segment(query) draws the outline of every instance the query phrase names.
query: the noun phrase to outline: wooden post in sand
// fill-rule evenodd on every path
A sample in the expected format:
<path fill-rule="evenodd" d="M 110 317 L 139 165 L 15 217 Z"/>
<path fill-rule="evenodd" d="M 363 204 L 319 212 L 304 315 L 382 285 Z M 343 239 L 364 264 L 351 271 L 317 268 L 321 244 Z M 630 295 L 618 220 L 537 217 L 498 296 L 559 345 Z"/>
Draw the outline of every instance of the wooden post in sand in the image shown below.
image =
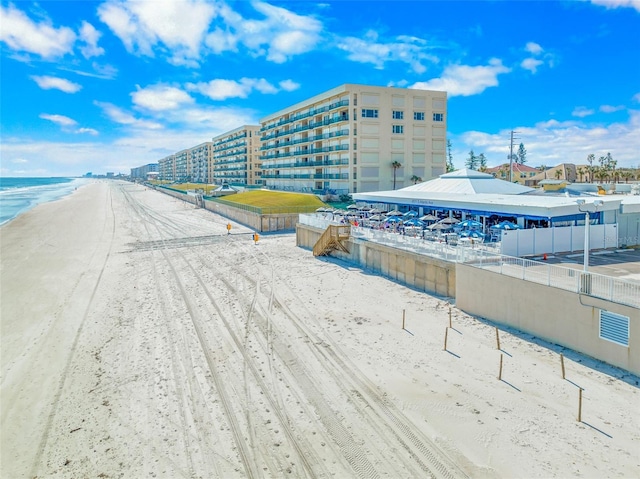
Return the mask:
<path fill-rule="evenodd" d="M 564 358 L 563 354 L 560 354 L 561 366 L 562 375 L 562 379 L 565 379 L 565 371 Z"/>
<path fill-rule="evenodd" d="M 581 422 L 582 403 L 582 388 L 579 388 L 579 393 L 578 412 L 578 416 L 577 421 L 580 422 Z"/>
<path fill-rule="evenodd" d="M 402 326 L 403 331 L 405 328 L 405 314 L 406 310 L 404 308 L 403 311 L 403 313 Z"/>
<path fill-rule="evenodd" d="M 446 327 L 445 330 L 444 346 L 443 350 L 446 351 L 447 349 L 447 345 L 448 329 L 450 328 Z"/>
<path fill-rule="evenodd" d="M 500 344 L 499 331 L 497 327 L 495 329 L 496 335 L 497 349 L 499 350 L 501 349 Z"/>
<path fill-rule="evenodd" d="M 449 305 L 449 328 L 452 328 L 452 312 L 451 305 Z"/>
<path fill-rule="evenodd" d="M 499 372 L 498 379 L 501 380 L 503 365 L 503 354 L 501 353 L 500 357 L 499 368 Z"/>

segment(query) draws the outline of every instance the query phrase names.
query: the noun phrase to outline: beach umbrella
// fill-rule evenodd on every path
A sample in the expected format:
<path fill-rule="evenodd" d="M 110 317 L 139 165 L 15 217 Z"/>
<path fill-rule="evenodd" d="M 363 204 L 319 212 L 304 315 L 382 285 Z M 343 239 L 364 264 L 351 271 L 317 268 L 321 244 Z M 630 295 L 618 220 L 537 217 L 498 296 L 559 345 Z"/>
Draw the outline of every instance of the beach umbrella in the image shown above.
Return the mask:
<path fill-rule="evenodd" d="M 484 234 L 482 232 L 475 230 L 465 230 L 467 231 L 462 231 L 460 234 L 461 237 L 475 238 L 476 239 L 484 238 Z"/>
<path fill-rule="evenodd" d="M 387 216 L 401 216 L 404 214 L 397 210 L 393 210 L 391 211 L 386 213 Z"/>
<path fill-rule="evenodd" d="M 414 218 L 418 216 L 418 213 L 414 211 L 409 211 L 403 215 L 403 218 Z"/>
<path fill-rule="evenodd" d="M 439 218 L 437 216 L 430 214 L 428 214 L 418 218 L 422 221 L 437 221 Z"/>
<path fill-rule="evenodd" d="M 369 213 L 372 214 L 377 214 L 381 213 L 381 210 L 374 208 L 373 208 L 369 210 Z"/>
<path fill-rule="evenodd" d="M 441 223 L 443 222 L 439 222 L 431 225 L 427 227 L 427 229 L 432 230 L 441 230 L 441 231 L 445 230 L 452 229 L 452 228 L 451 224 Z"/>
<path fill-rule="evenodd" d="M 372 221 L 380 221 L 385 219 L 385 217 L 379 214 L 377 214 L 369 217 L 368 219 Z"/>
<path fill-rule="evenodd" d="M 482 228 L 483 224 L 479 222 L 474 220 L 464 220 L 457 224 L 458 227 L 465 228 L 473 229 L 474 228 Z"/>
<path fill-rule="evenodd" d="M 492 227 L 492 229 L 505 230 L 512 230 L 521 229 L 519 228 L 521 227 L 514 223 L 508 221 L 504 221 Z"/>
<path fill-rule="evenodd" d="M 358 208 L 360 211 L 365 212 L 370 212 L 371 210 L 371 208 L 370 207 L 365 205 L 366 206 L 362 206 Z"/>
<path fill-rule="evenodd" d="M 316 209 L 316 212 L 330 212 L 334 211 L 330 208 L 320 207 Z"/>
<path fill-rule="evenodd" d="M 392 217 L 387 217 L 386 220 L 387 223 L 398 223 L 402 222 L 402 219 L 397 216 L 390 216 Z"/>
<path fill-rule="evenodd" d="M 357 205 L 353 204 L 349 205 L 347 207 L 348 210 L 356 210 L 360 208 Z"/>
<path fill-rule="evenodd" d="M 417 226 L 422 227 L 426 224 L 424 222 L 416 218 L 412 218 L 410 219 L 405 221 L 404 224 L 404 225 L 411 226 Z"/>
<path fill-rule="evenodd" d="M 439 223 L 446 224 L 455 224 L 460 222 L 461 221 L 453 217 L 447 217 L 440 221 L 439 222 Z"/>

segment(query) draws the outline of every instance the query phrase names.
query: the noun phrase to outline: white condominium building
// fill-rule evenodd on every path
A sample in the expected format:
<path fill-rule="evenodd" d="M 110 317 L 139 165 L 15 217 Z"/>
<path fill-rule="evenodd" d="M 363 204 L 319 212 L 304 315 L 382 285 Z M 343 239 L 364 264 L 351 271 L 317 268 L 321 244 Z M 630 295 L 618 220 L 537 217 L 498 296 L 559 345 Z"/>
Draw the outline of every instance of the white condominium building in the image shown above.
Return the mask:
<path fill-rule="evenodd" d="M 345 84 L 261 119 L 261 155 L 264 185 L 272 189 L 338 195 L 342 194 L 396 189 L 439 176 L 446 171 L 445 152 L 446 139 L 447 99 L 446 92 Z"/>
<path fill-rule="evenodd" d="M 259 130 L 261 126 L 255 125 L 246 125 L 212 138 L 213 158 L 213 182 L 219 184 L 226 183 L 239 186 L 254 185 L 262 185 L 259 154 L 260 140 Z"/>
<path fill-rule="evenodd" d="M 175 156 L 173 154 L 159 160 L 158 165 L 159 179 L 162 180 L 174 181 L 175 175 Z"/>
<path fill-rule="evenodd" d="M 189 149 L 190 173 L 191 182 L 209 184 L 213 183 L 213 142 L 205 142 Z"/>

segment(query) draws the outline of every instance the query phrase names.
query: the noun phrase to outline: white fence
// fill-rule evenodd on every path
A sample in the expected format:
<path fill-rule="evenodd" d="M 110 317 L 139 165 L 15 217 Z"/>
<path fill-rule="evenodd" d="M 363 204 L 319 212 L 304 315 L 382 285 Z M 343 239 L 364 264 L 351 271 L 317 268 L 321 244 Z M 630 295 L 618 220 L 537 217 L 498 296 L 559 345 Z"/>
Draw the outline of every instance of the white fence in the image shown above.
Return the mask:
<path fill-rule="evenodd" d="M 496 272 L 505 275 L 540 284 L 587 295 L 640 309 L 640 283 L 620 279 L 598 274 L 535 261 L 478 250 L 465 248 L 459 249 L 458 262 L 462 262 L 471 266 Z"/>
<path fill-rule="evenodd" d="M 513 256 L 539 255 L 562 252 L 582 251 L 584 248 L 585 226 L 570 226 L 568 227 L 523 229 L 521 230 L 503 231 L 501 241 L 501 252 L 506 255 Z M 589 231 L 590 243 L 590 249 L 596 249 L 612 248 L 618 246 L 618 233 L 617 224 L 607 224 L 603 225 L 590 225 Z"/>
<path fill-rule="evenodd" d="M 352 226 L 352 236 L 357 239 L 373 242 L 453 262 L 462 262 L 478 268 L 486 269 L 516 278 L 591 296 L 640 309 L 640 283 L 625 280 L 536 261 L 519 258 L 512 255 L 500 254 L 500 243 L 487 243 L 462 246 L 453 246 L 445 243 L 426 240 L 379 230 Z M 521 243 L 523 248 L 528 241 L 534 244 L 547 244 L 570 245 L 580 250 L 584 247 L 584 227 L 569 227 L 548 229 L 507 231 L 503 236 L 503 245 L 506 237 L 519 238 L 511 233 L 557 230 L 558 236 L 548 238 L 536 233 L 529 233 L 531 237 L 524 235 L 519 239 L 515 239 L 516 249 Z M 591 225 L 590 230 L 596 229 L 591 238 L 593 248 L 617 246 L 617 231 L 614 225 Z M 323 229 L 332 224 L 341 224 L 329 218 L 314 214 L 301 214 L 299 221 L 304 224 Z M 520 254 L 534 254 L 551 253 L 551 249 L 541 252 Z M 615 243 L 612 238 L 615 233 Z M 568 251 L 564 249 L 555 251 Z M 581 237 L 582 243 L 578 244 Z"/>

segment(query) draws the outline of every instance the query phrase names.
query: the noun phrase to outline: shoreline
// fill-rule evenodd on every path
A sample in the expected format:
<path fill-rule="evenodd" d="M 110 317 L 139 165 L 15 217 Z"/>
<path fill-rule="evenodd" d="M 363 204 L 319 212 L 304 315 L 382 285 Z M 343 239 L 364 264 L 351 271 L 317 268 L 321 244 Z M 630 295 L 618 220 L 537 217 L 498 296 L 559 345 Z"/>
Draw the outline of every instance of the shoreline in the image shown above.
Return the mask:
<path fill-rule="evenodd" d="M 615 477 L 634 477 L 640 465 L 640 387 L 615 376 L 614 368 L 592 369 L 579 354 L 567 360 L 567 380 L 561 380 L 556 352 L 523 336 L 500 331 L 505 360 L 502 382 L 496 379 L 499 356 L 492 327 L 454 308 L 447 352 L 441 345 L 448 319 L 448 303 L 333 259 L 320 260 L 295 245 L 295 234 L 264 235 L 255 245 L 248 228 L 236 224 L 227 236 L 227 219 L 133 183 L 94 181 L 57 201 L 43 203 L 0 228 L 2 378 L 0 384 L 2 431 L 0 475 L 4 477 L 191 476 L 241 478 L 249 474 L 300 477 L 318 475 L 357 476 L 357 470 L 371 470 L 382 476 L 421 476 L 430 467 L 425 450 L 448 467 L 452 477 L 601 477 L 604 470 Z M 576 422 L 577 384 L 584 389 L 583 422 Z M 407 318 L 406 331 L 401 328 L 403 310 Z"/>

